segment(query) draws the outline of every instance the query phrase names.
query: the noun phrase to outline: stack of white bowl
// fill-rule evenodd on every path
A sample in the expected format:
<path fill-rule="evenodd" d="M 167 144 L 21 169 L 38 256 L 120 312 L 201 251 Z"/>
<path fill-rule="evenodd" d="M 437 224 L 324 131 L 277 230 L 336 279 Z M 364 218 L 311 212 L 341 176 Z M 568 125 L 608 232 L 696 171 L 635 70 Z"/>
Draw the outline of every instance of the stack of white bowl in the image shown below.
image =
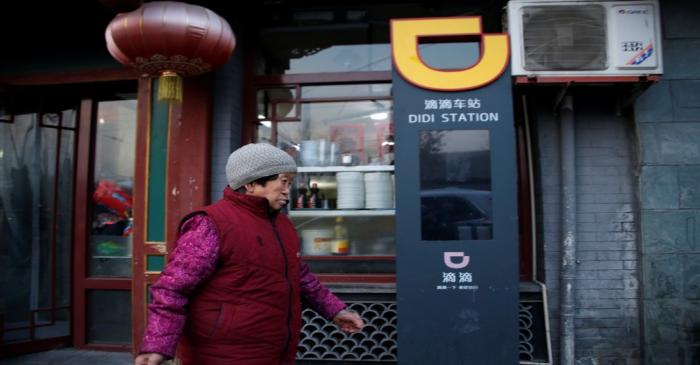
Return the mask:
<path fill-rule="evenodd" d="M 394 194 L 392 175 L 387 172 L 371 172 L 364 175 L 365 191 L 365 207 L 368 209 L 389 209 L 393 208 Z"/>
<path fill-rule="evenodd" d="M 361 209 L 365 207 L 365 186 L 363 172 L 339 172 L 336 174 L 337 184 L 337 209 Z"/>

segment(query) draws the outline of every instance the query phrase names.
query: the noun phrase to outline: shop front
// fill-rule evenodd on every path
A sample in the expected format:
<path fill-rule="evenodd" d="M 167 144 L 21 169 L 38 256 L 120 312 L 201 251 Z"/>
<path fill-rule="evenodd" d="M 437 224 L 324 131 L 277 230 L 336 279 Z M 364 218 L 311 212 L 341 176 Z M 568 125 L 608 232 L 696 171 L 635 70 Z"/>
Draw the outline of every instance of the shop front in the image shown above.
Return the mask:
<path fill-rule="evenodd" d="M 253 32 L 256 46 L 244 53 L 245 79 L 242 143 L 263 142 L 274 144 L 294 156 L 300 169 L 288 211 L 301 237 L 303 258 L 314 272 L 367 320 L 367 326 L 361 334 L 346 336 L 313 312 L 306 309 L 298 357 L 302 361 L 347 361 L 394 362 L 403 357 L 402 363 L 422 363 L 418 353 L 436 359 L 433 350 L 442 352 L 437 342 L 469 352 L 476 346 L 491 354 L 487 344 L 469 338 L 474 335 L 489 339 L 500 336 L 482 328 L 497 328 L 510 333 L 510 361 L 546 362 L 549 357 L 545 328 L 543 288 L 533 282 L 533 255 L 530 226 L 530 197 L 525 130 L 519 114 L 514 120 L 509 76 L 505 76 L 489 97 L 442 91 L 428 97 L 419 88 L 409 89 L 396 79 L 392 56 L 391 19 L 480 15 L 484 21 L 484 32 L 501 32 L 491 16 L 499 13 L 498 7 L 477 10 L 466 5 L 442 8 L 436 13 L 420 6 L 399 8 L 387 4 L 364 7 L 339 7 L 332 10 L 309 8 L 269 8 L 270 16 Z M 506 254 L 482 262 L 496 271 L 489 274 L 511 280 L 503 289 L 511 292 L 503 323 L 489 320 L 489 314 L 472 310 L 475 291 L 456 291 L 469 297 L 439 292 L 459 280 L 455 269 L 434 267 L 430 274 L 419 256 L 429 252 L 413 249 L 418 247 L 441 250 L 438 263 L 444 267 L 442 252 L 478 247 Z M 423 62 L 437 70 L 468 69 L 480 61 L 478 36 L 428 40 L 417 45 Z M 490 102 L 502 104 L 499 124 L 506 129 L 489 131 L 488 123 L 494 111 Z M 445 320 L 476 326 L 466 332 L 446 327 Z M 404 123 L 422 131 L 398 137 Z M 410 289 L 431 281 L 432 291 Z M 449 363 L 461 352 L 456 350 L 443 359 Z M 460 286 L 476 287 L 465 275 Z M 518 214 L 516 207 L 522 212 L 521 225 L 511 219 Z M 462 306 L 462 313 L 452 313 L 451 305 Z M 507 295 L 490 304 L 494 310 Z M 448 111 L 445 101 L 458 100 Z M 410 308 L 417 301 L 428 307 Z M 402 212 L 413 217 L 399 221 Z M 449 124 L 440 118 L 454 118 Z M 492 310 L 493 318 L 503 317 Z M 523 300 L 518 308 L 518 292 Z"/>
<path fill-rule="evenodd" d="M 120 77 L 128 81 L 104 83 L 108 96 L 93 92 L 76 96 L 71 107 L 57 107 L 58 123 L 45 108 L 25 114 L 34 124 L 23 128 L 24 114 L 17 111 L 1 136 L 6 161 L 21 134 L 25 149 L 39 142 L 52 159 L 8 165 L 2 176 L 22 177 L 20 167 L 34 171 L 37 183 L 8 182 L 1 185 L 3 217 L 15 217 L 19 211 L 18 191 L 52 202 L 46 212 L 26 213 L 32 225 L 17 225 L 7 218 L 2 229 L 12 233 L 8 256 L 20 290 L 3 300 L 3 344 L 35 343 L 45 337 L 38 332 L 56 328 L 61 344 L 94 349 L 137 350 L 144 327 L 148 288 L 157 279 L 173 246 L 178 222 L 188 211 L 221 197 L 224 166 L 220 159 L 241 144 L 266 141 L 292 154 L 300 169 L 287 211 L 300 236 L 303 258 L 318 277 L 368 322 L 362 333 L 347 336 L 309 309 L 305 310 L 298 356 L 300 363 L 396 362 L 400 359 L 399 337 L 408 338 L 419 307 L 407 308 L 414 302 L 451 312 L 462 297 L 414 291 L 401 308 L 402 285 L 407 288 L 430 275 L 435 288 L 458 281 L 468 286 L 467 271 L 415 268 L 423 277 L 407 275 L 418 258 L 413 246 L 462 253 L 464 248 L 507 246 L 509 259 L 500 261 L 492 257 L 478 265 L 490 266 L 489 275 L 509 277 L 508 326 L 513 352 L 521 361 L 546 362 L 551 358 L 546 331 L 546 308 L 542 286 L 534 282 L 528 133 L 520 106 L 511 95 L 508 74 L 500 83 L 509 93 L 484 97 L 443 91 L 429 97 L 398 82 L 392 61 L 391 19 L 481 17 L 483 33 L 501 33 L 502 3 L 482 3 L 339 5 L 319 7 L 315 5 L 261 4 L 249 18 L 234 14 L 236 10 L 220 4 L 207 4 L 229 21 L 239 42 L 233 59 L 212 74 L 185 79 L 182 105 L 157 101 L 157 84 L 133 74 Z M 416 45 L 424 63 L 437 70 L 467 69 L 480 62 L 479 36 L 424 40 Z M 499 122 L 507 132 L 489 128 L 491 101 L 504 102 Z M 24 241 L 33 242 L 31 251 L 12 251 Z M 408 124 L 418 127 L 410 137 L 399 137 Z M 460 329 L 454 335 L 480 332 Z M 466 289 L 459 294 L 474 295 L 475 291 Z M 82 80 L 89 90 L 96 83 Z M 18 227 L 34 227 L 22 234 Z M 485 319 L 484 326 L 499 326 Z M 490 286 L 482 281 L 481 293 Z M 458 318 L 467 325 L 471 318 Z M 410 211 L 411 219 L 400 218 Z"/>

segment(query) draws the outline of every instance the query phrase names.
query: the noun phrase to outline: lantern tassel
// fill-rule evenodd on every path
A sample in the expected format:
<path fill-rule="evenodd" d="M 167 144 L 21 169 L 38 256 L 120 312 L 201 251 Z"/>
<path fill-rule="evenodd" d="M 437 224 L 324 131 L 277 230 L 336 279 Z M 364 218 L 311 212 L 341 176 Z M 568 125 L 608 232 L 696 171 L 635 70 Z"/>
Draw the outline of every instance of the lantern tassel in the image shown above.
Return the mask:
<path fill-rule="evenodd" d="M 158 90 L 157 97 L 159 101 L 167 100 L 169 102 L 175 101 L 178 102 L 182 102 L 183 86 L 183 82 L 182 77 L 175 72 L 171 71 L 164 71 L 161 75 L 158 80 Z"/>

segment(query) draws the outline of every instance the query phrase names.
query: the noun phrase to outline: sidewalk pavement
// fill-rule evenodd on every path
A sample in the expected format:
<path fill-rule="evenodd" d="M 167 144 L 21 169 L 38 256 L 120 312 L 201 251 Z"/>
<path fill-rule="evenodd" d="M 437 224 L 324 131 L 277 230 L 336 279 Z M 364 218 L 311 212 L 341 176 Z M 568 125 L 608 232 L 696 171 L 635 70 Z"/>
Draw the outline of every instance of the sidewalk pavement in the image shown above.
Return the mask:
<path fill-rule="evenodd" d="M 129 365 L 133 364 L 133 359 L 131 353 L 117 352 L 107 352 L 79 350 L 67 348 L 20 356 L 6 359 L 0 359 L 0 365 Z"/>
<path fill-rule="evenodd" d="M 4 359 L 0 358 L 0 365 L 133 365 L 133 360 L 131 353 L 119 352 L 110 352 L 79 350 L 71 348 L 65 348 L 41 352 Z M 297 361 L 296 365 L 338 365 L 343 363 L 336 361 L 310 361 Z M 173 361 L 169 361 L 164 365 L 173 365 Z M 383 363 L 391 365 L 395 363 Z M 379 364 L 373 362 L 370 364 Z"/>

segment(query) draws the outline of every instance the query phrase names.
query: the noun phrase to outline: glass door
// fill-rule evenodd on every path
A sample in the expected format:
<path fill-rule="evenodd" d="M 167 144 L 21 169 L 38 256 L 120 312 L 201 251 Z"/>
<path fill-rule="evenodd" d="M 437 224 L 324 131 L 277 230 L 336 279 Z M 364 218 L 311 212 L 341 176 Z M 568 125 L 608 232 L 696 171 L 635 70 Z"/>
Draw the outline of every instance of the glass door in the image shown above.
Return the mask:
<path fill-rule="evenodd" d="M 128 348 L 131 344 L 131 303 L 132 231 L 132 200 L 135 161 L 137 108 L 136 95 L 120 95 L 97 101 L 87 100 L 83 102 L 84 116 L 81 120 L 81 128 L 89 132 L 87 137 L 82 138 L 79 144 L 81 164 L 87 168 L 79 172 L 78 203 L 81 207 L 76 218 L 76 269 L 75 273 L 76 331 L 75 344 L 79 347 L 102 348 Z"/>
<path fill-rule="evenodd" d="M 48 112 L 41 112 L 39 107 L 23 106 L 14 114 L 2 115 L 0 122 L 0 351 L 14 354 L 20 348 L 31 349 L 46 344 L 67 344 L 69 340 L 71 319 L 70 304 L 70 258 L 72 239 L 72 223 L 75 151 L 77 109 L 73 107 L 51 107 Z"/>

